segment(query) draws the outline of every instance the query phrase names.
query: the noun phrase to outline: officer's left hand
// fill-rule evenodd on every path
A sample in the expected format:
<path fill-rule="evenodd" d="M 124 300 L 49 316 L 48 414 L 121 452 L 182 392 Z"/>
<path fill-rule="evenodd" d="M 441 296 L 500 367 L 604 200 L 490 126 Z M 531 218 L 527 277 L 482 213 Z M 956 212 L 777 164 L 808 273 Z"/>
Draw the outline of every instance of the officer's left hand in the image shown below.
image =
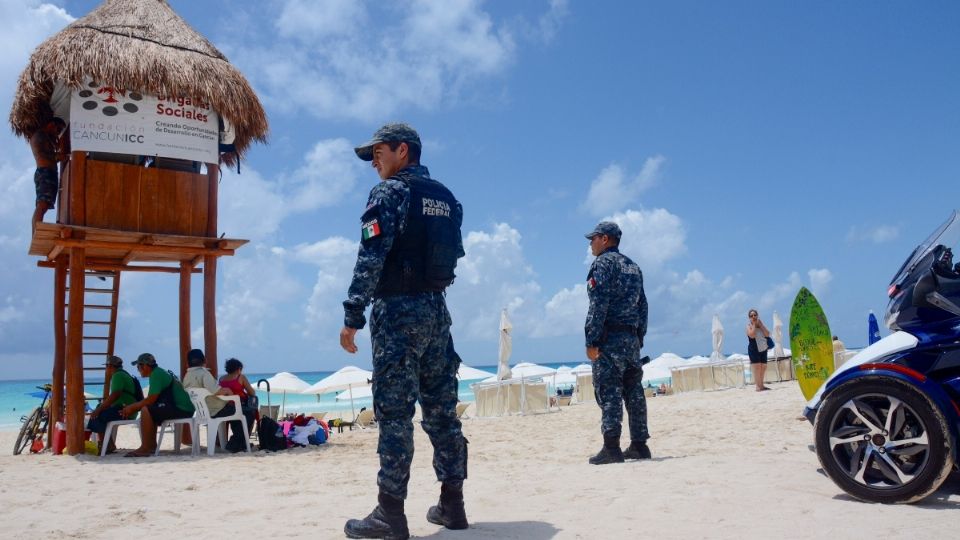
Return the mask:
<path fill-rule="evenodd" d="M 599 347 L 586 347 L 586 355 L 588 359 L 594 362 L 599 358 Z"/>
<path fill-rule="evenodd" d="M 355 343 L 355 334 L 357 333 L 357 329 L 344 326 L 340 333 L 340 346 L 346 351 L 351 354 L 356 353 L 358 349 Z"/>

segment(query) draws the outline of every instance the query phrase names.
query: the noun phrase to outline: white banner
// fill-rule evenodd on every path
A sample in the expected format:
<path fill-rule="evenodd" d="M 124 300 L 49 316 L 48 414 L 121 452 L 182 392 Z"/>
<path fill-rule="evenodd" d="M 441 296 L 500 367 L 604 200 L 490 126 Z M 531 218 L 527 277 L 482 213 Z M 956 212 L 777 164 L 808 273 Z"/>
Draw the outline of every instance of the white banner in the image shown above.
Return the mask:
<path fill-rule="evenodd" d="M 82 89 L 72 91 L 70 99 L 70 139 L 72 150 L 176 158 L 217 164 L 219 127 L 217 115 L 208 104 L 189 99 L 147 95 L 139 92 L 121 90 L 89 82 Z"/>

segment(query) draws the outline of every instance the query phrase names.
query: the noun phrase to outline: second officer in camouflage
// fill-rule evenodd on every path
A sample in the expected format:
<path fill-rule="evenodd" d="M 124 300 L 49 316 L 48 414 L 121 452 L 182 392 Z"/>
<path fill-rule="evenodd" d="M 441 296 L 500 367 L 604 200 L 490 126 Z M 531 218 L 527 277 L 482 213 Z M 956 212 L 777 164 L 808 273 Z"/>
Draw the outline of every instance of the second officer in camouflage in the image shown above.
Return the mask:
<path fill-rule="evenodd" d="M 596 258 L 591 266 L 587 279 L 589 309 L 585 325 L 586 353 L 592 364 L 596 400 L 601 408 L 603 449 L 588 461 L 592 464 L 622 463 L 625 459 L 647 459 L 652 456 L 646 442 L 648 438 L 646 402 L 642 386 L 642 368 L 640 353 L 647 327 L 647 301 L 644 292 L 642 274 L 638 266 L 628 257 L 619 252 L 621 233 L 619 226 L 612 222 L 600 222 L 593 231 L 585 235 L 590 241 L 591 251 Z M 627 410 L 631 443 L 626 451 L 621 451 L 620 444 L 623 403 Z"/>
<path fill-rule="evenodd" d="M 371 190 L 361 221 L 361 244 L 345 307 L 344 325 L 340 335 L 341 346 L 350 353 L 356 353 L 355 333 L 365 325 L 364 310 L 372 299 L 371 322 L 374 412 L 379 424 L 378 452 L 380 460 L 378 505 L 367 518 L 349 520 L 344 529 L 349 538 L 375 538 L 406 539 L 409 534 L 404 508 L 414 448 L 412 419 L 418 399 L 422 408 L 422 426 L 434 446 L 433 464 L 437 478 L 442 482 L 439 503 L 428 510 L 427 521 L 453 529 L 467 529 L 462 489 L 467 473 L 467 446 L 456 411 L 458 382 L 456 376 L 460 362 L 450 335 L 451 318 L 445 303 L 444 289 L 452 283 L 457 260 L 464 255 L 460 228 L 463 214 L 461 205 L 444 185 L 431 178 L 428 169 L 420 164 L 421 143 L 418 134 L 407 124 L 387 124 L 376 132 L 372 140 L 354 150 L 360 159 L 371 161 L 382 181 Z"/>

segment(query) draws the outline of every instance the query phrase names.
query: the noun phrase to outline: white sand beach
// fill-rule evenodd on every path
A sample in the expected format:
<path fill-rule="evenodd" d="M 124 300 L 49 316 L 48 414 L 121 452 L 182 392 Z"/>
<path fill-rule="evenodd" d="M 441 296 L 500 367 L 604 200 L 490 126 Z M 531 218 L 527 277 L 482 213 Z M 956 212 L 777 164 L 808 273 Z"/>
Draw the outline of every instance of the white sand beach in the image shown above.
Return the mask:
<path fill-rule="evenodd" d="M 795 382 L 772 385 L 774 391 L 759 393 L 749 389 L 684 394 L 648 399 L 654 460 L 592 467 L 586 459 L 600 448 L 599 409 L 592 402 L 563 408 L 562 412 L 535 416 L 464 420 L 464 429 L 470 441 L 469 477 L 465 489 L 470 530 L 451 532 L 428 523 L 423 516 L 440 491 L 430 464 L 429 442 L 418 426 L 416 433 L 416 453 L 406 508 L 412 534 L 418 537 L 462 539 L 495 538 L 537 539 L 680 538 L 841 538 L 860 534 L 890 538 L 950 538 L 955 534 L 960 498 L 960 479 L 954 474 L 938 492 L 919 505 L 891 506 L 867 504 L 851 499 L 821 473 L 812 445 L 812 426 L 797 419 L 804 403 Z M 345 519 L 365 516 L 375 503 L 377 462 L 375 429 L 336 434 L 328 445 L 278 453 L 226 454 L 192 459 L 187 455 L 140 459 L 28 455 L 0 457 L 0 505 L 5 516 L 1 538 L 246 537 L 341 538 Z M 133 447 L 134 430 L 122 430 L 121 446 Z M 12 448 L 15 433 L 2 433 L 0 448 Z"/>

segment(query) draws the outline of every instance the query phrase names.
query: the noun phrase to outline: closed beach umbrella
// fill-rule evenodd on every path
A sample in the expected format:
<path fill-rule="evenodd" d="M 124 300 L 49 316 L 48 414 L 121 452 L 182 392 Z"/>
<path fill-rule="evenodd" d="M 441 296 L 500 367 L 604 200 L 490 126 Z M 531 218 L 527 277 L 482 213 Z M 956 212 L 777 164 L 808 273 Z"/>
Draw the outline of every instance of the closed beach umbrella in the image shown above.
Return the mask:
<path fill-rule="evenodd" d="M 500 326 L 499 349 L 499 359 L 497 375 L 497 380 L 503 380 L 510 379 L 512 376 L 508 361 L 512 351 L 512 325 L 509 319 L 506 308 L 504 308 L 501 315 Z"/>
<path fill-rule="evenodd" d="M 346 389 L 347 399 L 354 395 L 353 390 L 368 386 L 372 378 L 372 372 L 355 366 L 346 366 L 305 389 L 300 393 L 309 394 L 315 394 L 319 395 Z M 351 399 L 351 410 L 354 414 L 354 418 L 356 417 L 353 399 Z"/>
<path fill-rule="evenodd" d="M 461 364 L 457 372 L 457 377 L 462 381 L 485 379 L 493 375 L 492 373 L 474 368 L 465 364 Z"/>
<path fill-rule="evenodd" d="M 266 380 L 269 384 L 269 393 L 281 393 L 283 396 L 281 414 L 285 413 L 285 396 L 287 392 L 294 393 L 300 393 L 310 385 L 292 373 L 286 372 L 280 372 Z"/>
<path fill-rule="evenodd" d="M 774 353 L 775 358 L 784 358 L 786 355 L 783 346 L 783 322 L 778 313 L 779 312 L 774 311 L 773 317 L 774 331 L 773 329 Z"/>
<path fill-rule="evenodd" d="M 880 340 L 879 326 L 875 315 L 871 310 L 868 317 L 868 345 L 875 343 Z"/>
<path fill-rule="evenodd" d="M 717 314 L 714 314 L 712 322 L 712 330 L 711 328 L 713 350 L 710 359 L 713 362 L 723 362 L 725 359 L 722 353 L 722 348 L 724 337 L 724 329 Z"/>

